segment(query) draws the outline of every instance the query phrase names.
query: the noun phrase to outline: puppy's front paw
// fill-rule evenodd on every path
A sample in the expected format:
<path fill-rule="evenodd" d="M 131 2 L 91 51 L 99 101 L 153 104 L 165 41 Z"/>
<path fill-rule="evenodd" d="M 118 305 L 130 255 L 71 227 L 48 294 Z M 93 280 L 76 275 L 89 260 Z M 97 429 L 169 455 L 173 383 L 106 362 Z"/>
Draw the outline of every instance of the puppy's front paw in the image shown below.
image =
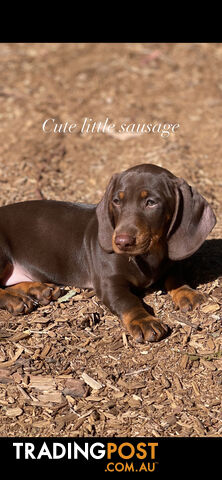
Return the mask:
<path fill-rule="evenodd" d="M 137 342 L 141 343 L 146 342 L 156 342 L 160 340 L 166 336 L 168 331 L 167 326 L 163 324 L 160 320 L 150 315 L 142 308 L 138 308 L 123 314 L 122 319 L 125 327 Z"/>
<path fill-rule="evenodd" d="M 188 286 L 183 286 L 178 289 L 175 293 L 173 299 L 175 304 L 181 311 L 185 313 L 193 310 L 197 307 L 205 300 L 205 296 L 201 293 L 200 293 L 193 289 Z"/>
<path fill-rule="evenodd" d="M 166 336 L 168 329 L 160 320 L 147 316 L 145 318 L 132 321 L 129 326 L 129 330 L 132 335 L 136 341 L 140 343 L 147 342 L 156 342 L 160 340 Z"/>

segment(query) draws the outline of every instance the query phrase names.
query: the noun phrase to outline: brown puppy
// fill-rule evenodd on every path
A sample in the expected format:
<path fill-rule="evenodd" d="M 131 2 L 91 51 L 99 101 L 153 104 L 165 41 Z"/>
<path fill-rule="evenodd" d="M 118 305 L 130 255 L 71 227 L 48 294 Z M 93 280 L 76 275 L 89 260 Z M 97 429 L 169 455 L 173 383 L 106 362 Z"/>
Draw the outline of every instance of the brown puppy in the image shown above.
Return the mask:
<path fill-rule="evenodd" d="M 167 170 L 154 165 L 142 164 L 129 169 L 112 177 L 102 200 L 98 205 L 91 205 L 43 200 L 26 202 L 0 207 L 0 283 L 3 288 L 0 291 L 0 308 L 5 308 L 14 314 L 30 312 L 38 303 L 47 304 L 50 300 L 58 298 L 61 292 L 60 285 L 74 285 L 87 288 L 94 288 L 97 294 L 110 309 L 121 318 L 123 324 L 137 341 L 157 341 L 166 335 L 167 329 L 161 321 L 147 313 L 136 293 L 140 289 L 146 288 L 164 276 L 175 260 L 180 260 L 190 256 L 199 248 L 216 223 L 214 213 L 205 199 L 182 179 L 176 177 Z M 186 285 L 181 285 L 171 273 L 166 279 L 165 285 L 177 305 L 185 311 L 194 307 L 201 301 L 201 295 Z"/>

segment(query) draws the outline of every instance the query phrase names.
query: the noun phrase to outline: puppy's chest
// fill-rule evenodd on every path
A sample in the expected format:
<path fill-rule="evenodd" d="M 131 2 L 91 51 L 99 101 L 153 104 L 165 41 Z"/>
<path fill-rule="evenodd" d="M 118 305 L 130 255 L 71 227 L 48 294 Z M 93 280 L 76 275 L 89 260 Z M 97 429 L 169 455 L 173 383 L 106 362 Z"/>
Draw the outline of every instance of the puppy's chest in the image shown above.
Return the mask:
<path fill-rule="evenodd" d="M 159 256 L 152 255 L 148 256 L 129 257 L 129 264 L 132 269 L 132 276 L 134 285 L 139 287 L 146 288 L 150 286 L 162 277 L 169 265 L 168 260 L 164 258 L 160 258 Z"/>

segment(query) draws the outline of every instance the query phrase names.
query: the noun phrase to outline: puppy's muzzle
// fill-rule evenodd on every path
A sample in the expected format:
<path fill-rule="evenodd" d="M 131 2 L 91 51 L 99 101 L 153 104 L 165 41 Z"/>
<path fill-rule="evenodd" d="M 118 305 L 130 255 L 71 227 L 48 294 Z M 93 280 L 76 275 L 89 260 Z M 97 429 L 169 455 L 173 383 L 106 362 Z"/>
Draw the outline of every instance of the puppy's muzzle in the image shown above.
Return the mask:
<path fill-rule="evenodd" d="M 120 250 L 124 251 L 128 249 L 130 247 L 134 246 L 136 242 L 136 237 L 132 235 L 124 233 L 123 233 L 115 236 L 115 244 Z"/>

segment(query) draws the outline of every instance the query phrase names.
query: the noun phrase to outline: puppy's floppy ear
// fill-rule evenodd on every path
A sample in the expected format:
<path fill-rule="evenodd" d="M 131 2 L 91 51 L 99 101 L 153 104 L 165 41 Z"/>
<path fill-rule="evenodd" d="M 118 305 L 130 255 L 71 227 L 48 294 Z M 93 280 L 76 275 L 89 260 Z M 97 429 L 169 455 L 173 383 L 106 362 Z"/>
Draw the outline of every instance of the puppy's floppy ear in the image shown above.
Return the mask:
<path fill-rule="evenodd" d="M 182 179 L 177 179 L 176 184 L 176 202 L 174 214 L 168 232 L 168 255 L 171 260 L 180 260 L 191 256 L 202 244 L 216 223 L 216 218 L 211 207 L 208 203 L 194 188 L 190 186 Z"/>
<path fill-rule="evenodd" d="M 112 237 L 114 229 L 112 222 L 112 213 L 110 210 L 110 202 L 118 174 L 114 174 L 111 178 L 104 195 L 102 199 L 98 204 L 96 210 L 97 217 L 98 221 L 98 238 L 100 245 L 105 251 L 109 253 L 113 251 L 112 244 Z"/>

